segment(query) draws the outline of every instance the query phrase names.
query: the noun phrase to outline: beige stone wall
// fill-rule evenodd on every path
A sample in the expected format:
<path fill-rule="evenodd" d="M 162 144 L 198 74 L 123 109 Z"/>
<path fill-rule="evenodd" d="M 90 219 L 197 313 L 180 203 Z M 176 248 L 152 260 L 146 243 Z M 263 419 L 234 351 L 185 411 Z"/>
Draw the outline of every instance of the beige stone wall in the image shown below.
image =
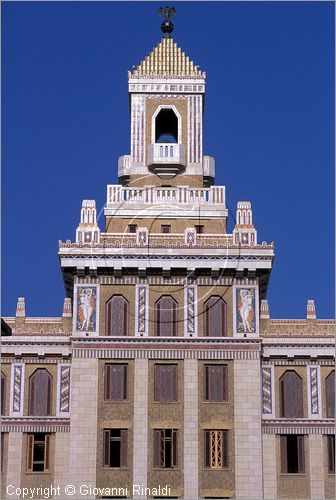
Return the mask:
<path fill-rule="evenodd" d="M 149 360 L 148 381 L 148 483 L 148 487 L 153 488 L 162 485 L 170 484 L 172 491 L 183 497 L 183 484 L 184 478 L 183 474 L 184 460 L 184 378 L 183 361 L 171 360 L 167 361 L 155 360 Z M 153 465 L 154 455 L 154 429 L 164 429 L 178 429 L 178 456 L 177 458 L 178 464 L 177 468 L 171 469 L 155 469 Z M 154 402 L 154 367 L 156 362 L 172 364 L 177 364 L 178 368 L 178 402 L 166 403 Z"/>
<path fill-rule="evenodd" d="M 276 434 L 263 434 L 262 438 L 263 446 L 263 479 L 264 497 L 262 498 L 269 499 L 277 499 L 277 479 L 276 456 Z"/>
<path fill-rule="evenodd" d="M 324 484 L 325 498 L 328 499 L 334 499 L 336 495 L 335 488 L 335 474 L 329 473 L 328 470 L 328 454 L 327 439 L 327 435 L 323 435 L 323 452 L 324 474 Z"/>
<path fill-rule="evenodd" d="M 305 465 L 305 473 L 301 474 L 297 473 L 289 473 L 281 474 L 280 436 L 276 435 L 277 481 L 277 498 L 310 498 L 310 479 L 309 474 L 310 468 L 309 451 L 308 436 L 304 436 Z"/>
<path fill-rule="evenodd" d="M 59 432 L 55 434 L 55 457 L 54 480 L 54 485 L 60 487 L 61 496 L 57 496 L 57 499 L 62 500 L 67 500 L 69 497 L 64 494 L 64 490 L 65 486 L 72 483 L 72 477 L 69 470 L 70 458 L 70 434 L 67 432 Z"/>
<path fill-rule="evenodd" d="M 323 468 L 324 460 L 323 439 L 323 435 L 319 434 L 311 434 L 308 436 L 309 452 L 309 461 L 310 487 L 311 499 L 319 499 L 324 498 L 324 479 Z"/>
<path fill-rule="evenodd" d="M 133 484 L 147 486 L 148 460 L 148 374 L 148 360 L 144 359 L 138 359 L 134 361 L 134 422 L 133 459 Z M 146 498 L 146 496 L 137 495 L 137 499 Z"/>
<path fill-rule="evenodd" d="M 89 359 L 73 358 L 72 362 L 71 383 L 71 413 L 70 436 L 70 466 L 71 482 L 75 485 L 77 490 L 83 484 L 90 484 L 94 485 L 96 483 L 97 445 L 97 408 L 98 386 L 98 359 Z M 86 499 L 93 498 L 87 495 Z"/>
<path fill-rule="evenodd" d="M 1 485 L 0 492 L 0 498 L 5 498 L 6 496 L 7 479 L 8 461 L 8 438 L 9 434 L 7 433 L 2 433 L 1 437 L 2 441 L 1 456 L 1 477 L 0 481 Z"/>
<path fill-rule="evenodd" d="M 5 476 L 6 474 L 6 481 L 4 485 L 2 485 L 2 490 L 5 490 L 2 498 L 19 498 L 14 495 L 13 496 L 7 495 L 6 489 L 8 485 L 12 485 L 16 488 L 22 486 L 21 481 L 23 450 L 23 433 L 19 432 L 12 432 L 8 434 L 7 445 L 8 454 L 7 455 Z"/>
<path fill-rule="evenodd" d="M 184 499 L 190 499 L 198 498 L 198 473 L 199 469 L 198 452 L 198 371 L 198 360 L 184 360 L 184 393 L 185 397 L 184 402 Z"/>
<path fill-rule="evenodd" d="M 260 373 L 260 360 L 234 360 L 234 367 L 235 436 L 236 498 L 251 498 L 255 499 L 262 498 L 262 456 L 261 425 L 261 411 L 260 396 L 261 392 Z"/>

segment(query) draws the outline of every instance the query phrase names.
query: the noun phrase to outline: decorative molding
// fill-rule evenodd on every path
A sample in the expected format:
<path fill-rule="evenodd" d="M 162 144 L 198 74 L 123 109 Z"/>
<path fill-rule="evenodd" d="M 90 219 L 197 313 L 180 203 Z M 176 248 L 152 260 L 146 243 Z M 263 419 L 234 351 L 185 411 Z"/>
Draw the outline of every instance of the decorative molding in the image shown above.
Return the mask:
<path fill-rule="evenodd" d="M 307 365 L 307 379 L 308 407 L 308 414 L 310 418 L 318 419 L 322 419 L 321 396 L 321 386 L 320 367 L 316 365 Z"/>
<path fill-rule="evenodd" d="M 23 363 L 14 363 L 12 366 L 11 376 L 10 393 L 10 415 L 15 416 L 22 416 L 23 412 L 24 398 L 24 380 L 25 368 Z"/>
<path fill-rule="evenodd" d="M 88 286 L 74 284 L 74 303 L 73 326 L 73 331 L 76 335 L 81 334 L 94 336 L 99 334 L 99 285 L 92 285 Z"/>
<path fill-rule="evenodd" d="M 193 337 L 197 336 L 198 328 L 198 324 L 197 326 L 198 321 L 197 306 L 198 302 L 197 301 L 197 286 L 193 285 L 192 286 L 188 286 L 184 288 L 184 335 L 187 337 Z"/>
<path fill-rule="evenodd" d="M 197 277 L 192 278 L 188 277 L 181 277 L 173 276 L 169 278 L 165 278 L 160 276 L 149 276 L 144 278 L 135 276 L 124 276 L 120 277 L 110 276 L 101 276 L 94 278 L 87 276 L 82 278 L 78 277 L 75 277 L 75 283 L 80 284 L 91 284 L 114 285 L 119 284 L 130 285 L 134 284 L 153 285 L 170 285 L 175 284 L 183 286 L 196 285 L 203 285 L 210 286 L 215 284 L 219 286 L 228 286 L 232 285 L 249 286 L 257 286 L 257 280 L 249 278 L 220 277 L 216 278 L 206 277 Z"/>
<path fill-rule="evenodd" d="M 259 299 L 258 286 L 247 286 L 235 285 L 233 289 L 233 329 L 235 337 L 255 337 L 259 336 Z"/>
<path fill-rule="evenodd" d="M 27 357 L 27 358 L 23 355 L 21 358 L 23 364 L 37 364 L 41 365 L 46 364 L 60 364 L 64 363 L 65 360 L 71 362 L 71 355 L 67 356 L 64 358 L 42 358 L 37 355 L 39 354 L 37 354 L 33 357 Z M 16 358 L 12 357 L 5 357 L 1 356 L 1 364 L 8 364 L 12 365 Z"/>
<path fill-rule="evenodd" d="M 263 418 L 274 418 L 274 366 L 262 366 L 262 408 Z"/>
<path fill-rule="evenodd" d="M 267 360 L 267 364 L 275 366 L 307 366 L 307 364 L 308 360 L 300 359 L 273 359 L 268 357 L 264 357 L 262 354 L 262 359 Z M 331 359 L 329 360 L 323 359 L 319 360 L 316 360 L 314 364 L 317 366 L 334 366 L 335 362 Z M 310 359 L 309 362 L 311 364 Z"/>
<path fill-rule="evenodd" d="M 148 316 L 147 318 L 148 310 L 148 285 L 143 284 L 141 285 L 136 285 L 136 302 L 135 306 L 136 314 L 135 320 L 136 328 L 136 336 L 141 337 L 148 337 Z"/>
<path fill-rule="evenodd" d="M 66 364 L 60 363 L 58 366 L 57 392 L 57 416 L 68 416 L 70 411 L 70 378 L 71 364 Z"/>
<path fill-rule="evenodd" d="M 335 419 L 330 419 L 313 420 L 305 419 L 280 419 L 268 420 L 262 419 L 262 433 L 265 434 L 335 434 Z"/>
<path fill-rule="evenodd" d="M 2 432 L 70 432 L 70 418 L 42 417 L 24 417 L 16 418 L 1 416 L 1 428 Z"/>

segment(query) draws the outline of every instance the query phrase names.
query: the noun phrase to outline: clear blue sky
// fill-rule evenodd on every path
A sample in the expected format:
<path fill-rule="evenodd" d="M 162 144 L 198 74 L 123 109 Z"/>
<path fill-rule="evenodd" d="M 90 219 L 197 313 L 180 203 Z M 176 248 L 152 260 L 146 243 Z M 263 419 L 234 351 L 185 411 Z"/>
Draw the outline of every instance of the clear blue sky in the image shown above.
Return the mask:
<path fill-rule="evenodd" d="M 276 255 L 268 296 L 272 318 L 305 318 L 306 299 L 314 297 L 319 318 L 333 317 L 334 181 L 334 2 L 272 2 L 246 3 L 176 2 L 174 39 L 201 68 L 207 71 L 207 92 L 205 106 L 205 153 L 215 157 L 217 170 L 216 183 L 226 185 L 228 207 L 234 212 L 238 200 L 251 200 L 259 240 L 275 241 Z M 161 3 L 153 2 L 88 3 L 84 2 L 28 3 L 2 3 L 2 315 L 14 315 L 18 296 L 25 296 L 27 315 L 61 315 L 64 290 L 57 254 L 58 240 L 74 239 L 82 199 L 95 199 L 99 208 L 106 202 L 106 184 L 117 182 L 117 161 L 119 156 L 129 153 L 129 117 L 127 87 L 127 71 L 140 62 L 160 40 L 160 19 L 156 13 Z M 228 230 L 234 226 L 231 218 Z"/>

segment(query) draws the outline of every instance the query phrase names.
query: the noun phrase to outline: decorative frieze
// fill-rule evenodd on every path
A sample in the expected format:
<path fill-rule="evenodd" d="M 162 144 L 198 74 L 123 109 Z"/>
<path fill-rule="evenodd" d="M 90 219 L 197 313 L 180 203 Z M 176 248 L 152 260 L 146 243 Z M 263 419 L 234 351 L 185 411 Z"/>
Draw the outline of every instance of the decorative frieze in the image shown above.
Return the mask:
<path fill-rule="evenodd" d="M 197 336 L 197 286 L 189 286 L 184 289 L 184 300 L 185 304 L 184 309 L 184 335 L 191 337 Z"/>
<path fill-rule="evenodd" d="M 263 419 L 262 424 L 262 433 L 267 434 L 335 434 L 334 419 L 321 419 L 313 421 L 308 419 L 279 419 L 267 420 Z"/>
<path fill-rule="evenodd" d="M 313 366 L 309 365 L 311 366 L 307 366 L 308 394 L 308 413 L 310 418 L 322 418 L 321 407 L 321 395 L 320 397 L 321 391 L 320 368 L 318 365 Z"/>
<path fill-rule="evenodd" d="M 99 315 L 99 288 L 97 285 L 93 286 L 79 286 L 75 285 L 74 290 L 74 304 L 75 304 L 73 329 L 74 333 L 82 333 L 88 335 L 98 335 L 98 327 L 99 323 L 98 319 Z"/>
<path fill-rule="evenodd" d="M 179 285 L 183 286 L 194 285 L 203 285 L 210 286 L 214 284 L 221 286 L 239 285 L 240 286 L 257 286 L 257 279 L 247 278 L 219 277 L 215 279 L 211 277 L 188 277 L 174 276 L 167 278 L 160 276 L 148 276 L 145 278 L 134 276 L 124 276 L 120 277 L 110 276 L 101 276 L 94 278 L 87 276 L 82 278 L 79 277 L 75 277 L 75 283 L 80 284 L 92 284 L 115 285 L 121 284 L 126 285 L 135 285 L 139 284 L 150 285 Z"/>
<path fill-rule="evenodd" d="M 1 419 L 1 428 L 2 432 L 27 432 L 31 433 L 38 432 L 69 432 L 70 428 L 70 419 L 63 418 L 47 417 L 23 417 L 19 418 L 5 417 L 3 416 Z"/>
<path fill-rule="evenodd" d="M 59 365 L 58 374 L 58 414 L 65 414 L 69 413 L 70 409 L 70 365 Z"/>
<path fill-rule="evenodd" d="M 274 406 L 273 400 L 274 394 L 274 370 L 273 366 L 262 366 L 262 398 L 263 418 L 271 418 L 275 415 L 273 410 Z"/>

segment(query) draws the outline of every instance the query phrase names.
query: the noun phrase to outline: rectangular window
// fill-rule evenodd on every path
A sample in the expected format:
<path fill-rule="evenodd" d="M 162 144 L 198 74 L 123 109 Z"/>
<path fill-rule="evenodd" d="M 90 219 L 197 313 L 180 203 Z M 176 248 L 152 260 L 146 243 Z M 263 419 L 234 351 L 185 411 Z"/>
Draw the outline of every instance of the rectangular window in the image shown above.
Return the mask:
<path fill-rule="evenodd" d="M 228 394 L 227 385 L 227 365 L 205 365 L 205 401 L 216 402 L 221 402 L 228 400 L 227 392 Z"/>
<path fill-rule="evenodd" d="M 103 435 L 104 442 L 103 447 L 103 463 L 104 467 L 119 468 L 123 468 L 127 467 L 127 453 L 128 431 L 125 429 L 105 429 Z"/>
<path fill-rule="evenodd" d="M 154 468 L 177 468 L 177 430 L 171 429 L 154 429 Z"/>
<path fill-rule="evenodd" d="M 48 472 L 49 470 L 50 439 L 50 434 L 38 433 L 33 434 L 29 434 L 27 437 L 27 472 Z"/>
<path fill-rule="evenodd" d="M 169 225 L 161 225 L 161 232 L 164 233 L 170 233 L 171 231 L 171 226 Z"/>
<path fill-rule="evenodd" d="M 280 435 L 281 459 L 281 473 L 301 473 L 301 474 L 305 472 L 305 464 L 304 441 L 304 435 Z"/>
<path fill-rule="evenodd" d="M 128 364 L 105 364 L 104 381 L 104 401 L 123 401 L 127 400 L 127 372 Z"/>
<path fill-rule="evenodd" d="M 195 225 L 195 229 L 197 234 L 203 234 L 204 232 L 204 225 Z"/>
<path fill-rule="evenodd" d="M 178 366 L 173 364 L 156 364 L 154 370 L 155 370 L 154 377 L 154 400 L 158 402 L 176 402 L 178 398 L 177 393 L 178 389 L 177 384 Z"/>
<path fill-rule="evenodd" d="M 328 473 L 335 474 L 335 435 L 329 435 L 327 436 L 328 458 Z"/>
<path fill-rule="evenodd" d="M 228 430 L 205 430 L 205 467 L 207 468 L 216 469 L 227 468 L 229 463 L 228 456 Z"/>
<path fill-rule="evenodd" d="M 128 232 L 131 233 L 136 233 L 137 227 L 137 225 L 135 224 L 129 224 L 128 227 Z"/>

